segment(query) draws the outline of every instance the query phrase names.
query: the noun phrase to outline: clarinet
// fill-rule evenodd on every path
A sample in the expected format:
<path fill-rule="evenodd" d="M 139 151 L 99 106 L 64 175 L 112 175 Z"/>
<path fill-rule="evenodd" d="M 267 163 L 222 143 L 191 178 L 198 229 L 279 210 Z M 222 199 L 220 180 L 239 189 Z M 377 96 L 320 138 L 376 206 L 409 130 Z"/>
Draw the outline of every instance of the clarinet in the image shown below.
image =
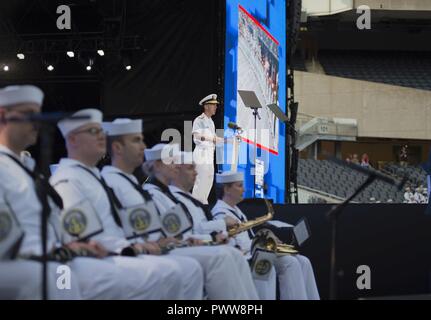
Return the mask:
<path fill-rule="evenodd" d="M 161 255 L 163 255 L 167 254 L 172 250 L 179 248 L 191 247 L 195 246 L 191 244 L 186 241 L 182 241 L 179 243 L 170 243 L 164 246 L 160 246 L 161 250 Z M 135 257 L 139 255 L 146 254 L 150 254 L 147 250 L 135 247 L 136 246 L 129 246 L 122 249 L 121 254 L 122 256 L 126 256 Z M 200 246 L 213 246 L 218 245 L 220 244 L 213 241 L 203 241 L 203 244 Z"/>
<path fill-rule="evenodd" d="M 47 254 L 47 261 L 53 262 L 66 263 L 72 260 L 77 257 L 89 257 L 94 258 L 98 257 L 90 251 L 85 249 L 74 250 L 65 246 L 61 246 L 63 247 L 56 248 Z M 42 262 L 43 258 L 42 256 L 32 255 L 20 255 L 17 257 L 21 259 L 32 260 Z"/>

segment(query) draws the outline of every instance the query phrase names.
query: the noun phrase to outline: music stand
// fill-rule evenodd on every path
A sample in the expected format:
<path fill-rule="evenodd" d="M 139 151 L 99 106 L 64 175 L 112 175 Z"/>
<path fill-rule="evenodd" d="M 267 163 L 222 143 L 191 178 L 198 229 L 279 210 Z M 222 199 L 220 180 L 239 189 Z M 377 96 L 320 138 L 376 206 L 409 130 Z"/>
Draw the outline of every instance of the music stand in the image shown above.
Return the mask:
<path fill-rule="evenodd" d="M 246 107 L 251 109 L 253 110 L 254 122 L 254 143 L 255 143 L 253 159 L 254 159 L 254 166 L 256 171 L 257 146 L 257 118 L 261 119 L 258 112 L 258 109 L 262 107 L 254 91 L 238 90 L 238 94 L 239 94 Z M 256 181 L 256 173 L 254 174 L 253 197 L 254 198 L 255 197 Z"/>
<path fill-rule="evenodd" d="M 274 113 L 274 114 L 278 119 L 284 123 L 288 123 L 289 121 L 289 119 L 285 113 L 281 110 L 277 104 L 270 104 L 266 106 Z"/>
<path fill-rule="evenodd" d="M 291 154 L 289 148 L 285 151 L 288 153 L 288 157 L 285 158 L 285 162 L 286 170 L 287 174 L 286 179 L 287 190 L 289 199 L 291 199 L 290 186 L 291 181 L 291 177 L 296 177 L 297 163 L 297 149 L 293 148 Z M 295 133 L 293 129 L 292 123 L 288 117 L 280 108 L 277 104 L 273 103 L 266 106 L 274 113 L 277 118 L 287 126 L 286 132 L 287 132 L 286 140 L 290 139 L 289 138 L 289 132 L 291 133 L 291 137 Z"/>

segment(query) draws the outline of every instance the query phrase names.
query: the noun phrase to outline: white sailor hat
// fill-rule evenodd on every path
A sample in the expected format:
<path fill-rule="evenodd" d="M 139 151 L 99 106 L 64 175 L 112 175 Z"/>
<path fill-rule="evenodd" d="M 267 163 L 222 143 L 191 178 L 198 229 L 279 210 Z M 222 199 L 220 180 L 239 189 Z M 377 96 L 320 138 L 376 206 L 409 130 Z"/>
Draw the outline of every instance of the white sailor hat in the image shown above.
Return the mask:
<path fill-rule="evenodd" d="M 116 136 L 129 134 L 142 133 L 142 121 L 141 119 L 137 120 L 133 120 L 125 118 L 119 118 L 117 119 L 116 119 L 112 122 L 105 122 L 103 123 L 103 127 L 108 136 Z"/>
<path fill-rule="evenodd" d="M 17 85 L 15 86 L 8 86 L 4 88 L 0 89 L 0 107 L 5 107 L 19 104 L 24 103 L 35 103 L 41 107 L 44 96 L 43 92 L 38 87 L 31 85 Z"/>
<path fill-rule="evenodd" d="M 169 144 L 159 143 L 161 144 L 157 144 L 151 148 L 145 149 L 144 154 L 145 152 L 145 160 L 148 161 L 161 160 L 166 163 L 173 161 L 177 162 L 177 159 L 179 155 L 179 145 L 177 144 Z"/>
<path fill-rule="evenodd" d="M 193 164 L 193 154 L 194 153 L 190 152 L 181 151 L 175 159 L 177 164 Z"/>
<path fill-rule="evenodd" d="M 216 183 L 229 183 L 242 181 L 244 180 L 244 176 L 243 172 L 239 172 L 228 171 L 218 174 L 216 174 Z"/>
<path fill-rule="evenodd" d="M 74 120 L 66 119 L 59 121 L 57 125 L 61 132 L 64 138 L 71 132 L 80 127 L 90 123 L 95 123 L 102 124 L 103 115 L 101 111 L 93 108 L 83 109 L 75 113 L 71 116 L 88 116 L 87 119 L 78 120 Z"/>
<path fill-rule="evenodd" d="M 219 102 L 217 100 L 217 94 L 211 94 L 207 96 L 200 101 L 199 104 L 200 105 L 202 106 L 206 104 L 219 104 Z"/>

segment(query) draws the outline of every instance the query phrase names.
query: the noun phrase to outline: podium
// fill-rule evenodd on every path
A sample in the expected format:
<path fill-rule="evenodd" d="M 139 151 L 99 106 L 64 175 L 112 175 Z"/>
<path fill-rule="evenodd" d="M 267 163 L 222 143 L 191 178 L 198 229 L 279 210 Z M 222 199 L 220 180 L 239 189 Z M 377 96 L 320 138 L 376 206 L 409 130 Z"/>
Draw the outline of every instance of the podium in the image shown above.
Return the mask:
<path fill-rule="evenodd" d="M 242 140 L 241 136 L 242 130 L 237 130 L 239 129 L 235 130 L 234 136 L 232 142 L 232 151 L 231 170 L 232 172 L 236 172 L 238 167 L 238 162 L 241 142 Z"/>

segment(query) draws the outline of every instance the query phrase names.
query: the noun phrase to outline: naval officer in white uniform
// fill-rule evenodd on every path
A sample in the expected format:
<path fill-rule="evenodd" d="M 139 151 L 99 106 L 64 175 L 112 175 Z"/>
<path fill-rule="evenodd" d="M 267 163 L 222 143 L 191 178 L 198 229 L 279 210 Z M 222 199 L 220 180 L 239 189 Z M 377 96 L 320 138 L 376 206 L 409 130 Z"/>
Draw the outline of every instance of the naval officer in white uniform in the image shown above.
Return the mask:
<path fill-rule="evenodd" d="M 224 142 L 224 138 L 217 137 L 214 123 L 212 118 L 216 113 L 218 102 L 216 94 L 211 94 L 203 98 L 198 104 L 203 107 L 203 113 L 193 120 L 193 129 L 192 127 L 193 140 L 196 145 L 193 154 L 194 160 L 196 164 L 197 178 L 192 192 L 193 196 L 205 204 L 208 204 L 208 197 L 212 187 L 214 178 L 214 156 L 216 144 Z"/>

